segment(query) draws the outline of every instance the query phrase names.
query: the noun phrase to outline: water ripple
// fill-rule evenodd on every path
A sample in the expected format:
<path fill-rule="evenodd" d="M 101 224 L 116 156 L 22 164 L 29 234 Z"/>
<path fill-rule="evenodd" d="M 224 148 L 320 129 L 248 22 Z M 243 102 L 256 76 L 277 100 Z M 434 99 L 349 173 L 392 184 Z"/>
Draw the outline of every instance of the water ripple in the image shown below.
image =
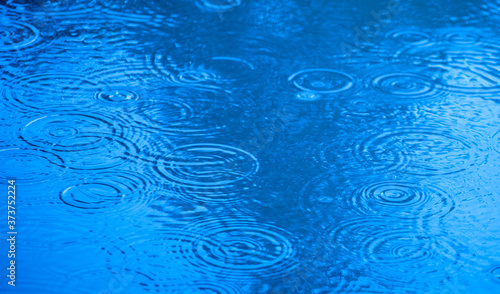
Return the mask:
<path fill-rule="evenodd" d="M 426 98 L 434 96 L 435 87 L 432 79 L 423 75 L 412 73 L 391 73 L 387 74 L 383 74 L 375 78 L 372 82 L 374 87 L 390 95 L 393 95 L 405 99 Z"/>
<path fill-rule="evenodd" d="M 156 192 L 155 200 L 150 203 L 151 212 L 150 216 L 153 216 L 153 221 L 162 225 L 163 226 L 168 225 L 169 227 L 176 226 L 174 227 L 184 226 L 190 223 L 206 219 L 211 212 L 203 202 L 201 203 L 187 198 L 197 196 L 189 195 L 183 195 L 167 189 Z"/>
<path fill-rule="evenodd" d="M 136 154 L 139 150 L 134 141 L 121 137 L 113 137 L 102 137 L 103 142 L 108 142 L 98 148 L 90 149 L 75 150 L 74 152 L 65 152 L 64 155 L 60 153 L 68 167 L 69 168 L 77 170 L 102 170 L 117 167 L 132 162 L 135 158 L 139 158 Z M 130 155 L 134 153 L 134 157 Z"/>
<path fill-rule="evenodd" d="M 243 73 L 248 70 L 246 66 L 248 63 L 237 58 L 212 57 L 210 62 L 205 61 L 204 63 L 197 66 L 183 66 L 180 64 L 173 63 L 173 61 L 159 53 L 157 53 L 152 55 L 152 61 L 154 69 L 172 86 L 187 87 L 203 90 L 209 90 L 216 91 L 221 90 L 225 82 L 229 82 L 238 77 L 238 75 L 234 76 L 234 72 L 228 76 L 224 76 L 224 73 L 232 72 L 227 68 L 224 67 L 228 65 L 244 70 L 238 70 L 238 72 Z"/>
<path fill-rule="evenodd" d="M 194 257 L 191 247 L 198 236 L 184 230 L 160 230 L 149 233 L 137 235 L 129 230 L 121 233 L 122 239 L 126 241 L 126 246 L 119 248 L 126 259 L 130 255 L 137 259 L 134 261 L 134 269 L 138 275 L 145 277 L 149 283 L 153 281 L 155 285 L 171 283 L 185 280 L 193 277 L 193 271 L 190 263 L 185 260 Z"/>
<path fill-rule="evenodd" d="M 500 153 L 500 131 L 497 132 L 497 133 L 493 135 L 493 141 L 492 139 L 493 145 L 493 147 L 496 152 Z"/>
<path fill-rule="evenodd" d="M 357 159 L 362 163 L 377 171 L 397 171 L 405 173 L 424 176 L 443 175 L 462 172 L 477 164 L 478 156 L 475 150 L 476 146 L 471 142 L 466 139 L 449 132 L 444 132 L 433 129 L 425 128 L 404 128 L 395 130 L 384 132 L 369 137 L 362 142 L 357 146 L 356 155 Z"/>
<path fill-rule="evenodd" d="M 215 56 L 207 61 L 207 67 L 219 72 L 219 75 L 229 80 L 234 80 L 247 78 L 252 75 L 255 68 L 253 64 L 244 59 L 236 57 L 224 56 Z"/>
<path fill-rule="evenodd" d="M 218 187 L 222 188 L 249 177 L 258 171 L 259 167 L 259 162 L 253 155 L 239 148 L 226 145 L 204 143 L 206 144 L 192 144 L 179 147 L 167 154 L 157 158 L 158 163 L 155 167 L 156 171 L 163 177 L 170 181 L 183 185 L 194 187 Z"/>
<path fill-rule="evenodd" d="M 62 202 L 75 208 L 91 210 L 100 210 L 112 208 L 114 210 L 118 209 L 122 210 L 122 207 L 128 211 L 139 211 L 151 201 L 152 192 L 147 189 L 148 180 L 137 174 L 124 171 L 115 171 L 111 172 L 105 172 L 94 174 L 88 177 L 83 177 L 70 183 L 69 186 L 62 191 L 59 196 Z"/>
<path fill-rule="evenodd" d="M 217 89 L 216 84 L 227 82 L 236 81 L 242 79 L 248 79 L 252 75 L 255 68 L 251 63 L 241 58 L 228 56 L 215 56 L 205 59 L 197 68 L 193 67 L 189 68 L 181 68 L 173 63 L 169 64 L 163 62 L 164 56 L 160 54 L 157 54 L 153 56 L 156 63 L 156 68 L 160 74 L 168 78 L 174 85 L 183 86 L 196 86 Z"/>
<path fill-rule="evenodd" d="M 457 56 L 455 57 L 450 56 L 451 62 L 444 64 L 436 65 L 442 78 L 440 83 L 450 91 L 459 93 L 480 95 L 487 94 L 494 94 L 500 92 L 500 73 L 497 68 L 499 61 L 497 60 L 490 60 L 486 57 L 473 57 L 465 58 Z M 500 54 L 500 48 L 496 48 L 498 49 Z"/>
<path fill-rule="evenodd" d="M 169 56 L 165 56 L 160 52 L 154 52 L 150 61 L 155 72 L 172 86 L 186 87 L 204 90 L 216 91 L 221 90 L 221 82 L 223 82 L 217 72 L 202 64 L 196 65 L 185 65 L 179 64 L 175 61 L 170 59 Z"/>
<path fill-rule="evenodd" d="M 217 12 L 221 12 L 233 9 L 242 4 L 242 0 L 199 0 L 195 3 L 201 8 L 203 8 L 208 10 Z"/>
<path fill-rule="evenodd" d="M 133 123 L 141 126 L 146 129 L 147 128 L 161 129 L 161 130 L 169 133 L 188 132 L 192 131 L 196 133 L 196 130 L 191 122 L 193 119 L 195 114 L 192 105 L 182 100 L 169 99 L 169 100 L 155 103 L 149 107 L 142 107 L 133 111 L 136 116 Z"/>
<path fill-rule="evenodd" d="M 277 79 L 277 70 L 270 71 L 269 67 L 278 68 L 283 66 L 283 60 L 286 50 L 277 42 L 271 42 L 267 39 L 244 37 L 237 33 L 230 32 L 222 34 L 218 34 L 190 36 L 169 42 L 168 46 L 162 46 L 155 49 L 146 61 L 150 69 L 170 85 L 175 86 L 192 88 L 205 91 L 234 93 L 240 89 L 235 85 L 250 85 L 259 88 Z"/>
<path fill-rule="evenodd" d="M 448 273 L 459 266 L 460 255 L 459 250 L 460 246 L 458 242 L 439 235 L 429 235 L 407 226 L 398 227 L 388 224 L 386 220 L 362 218 L 344 221 L 336 224 L 330 231 L 331 242 L 337 246 L 348 258 L 361 259 L 370 264 L 375 274 L 395 282 L 404 283 L 400 280 L 403 276 L 407 279 L 416 278 L 422 274 L 431 275 L 442 273 Z"/>
<path fill-rule="evenodd" d="M 214 97 L 197 93 L 185 93 L 162 91 L 156 93 L 149 91 L 146 96 L 143 96 L 144 100 L 128 111 L 130 115 L 126 118 L 130 126 L 133 126 L 147 133 L 170 135 L 172 140 L 177 139 L 181 140 L 190 136 L 202 136 L 206 138 L 219 132 L 222 126 L 214 122 L 224 114 L 226 110 L 222 110 L 221 96 L 218 97 L 219 101 Z M 164 153 L 164 150 L 156 150 L 156 156 L 159 152 Z M 236 106 L 230 110 L 238 109 Z"/>
<path fill-rule="evenodd" d="M 424 47 L 412 46 L 408 46 L 398 52 L 395 56 L 413 60 L 411 61 L 425 66 L 431 71 L 435 73 L 432 75 L 439 78 L 435 81 L 444 87 L 448 90 L 453 92 L 469 94 L 491 94 L 500 92 L 500 74 L 498 68 L 499 61 L 498 57 L 500 50 L 500 44 L 493 38 L 481 35 L 477 32 L 463 28 L 446 29 L 445 31 L 439 34 L 439 42 Z"/>
<path fill-rule="evenodd" d="M 348 198 L 349 205 L 364 214 L 383 215 L 391 217 L 406 218 L 427 218 L 437 216 L 442 217 L 446 215 L 455 208 L 455 201 L 449 194 L 437 188 L 427 185 L 421 185 L 410 182 L 391 181 L 370 184 L 362 187 L 353 192 L 352 197 Z"/>
<path fill-rule="evenodd" d="M 68 167 L 76 169 L 103 169 L 117 166 L 126 162 L 132 158 L 126 155 L 137 152 L 138 147 L 130 140 L 118 124 L 121 121 L 117 115 L 112 120 L 105 116 L 94 113 L 68 113 L 70 112 L 43 116 L 38 118 L 27 123 L 21 130 L 21 138 L 30 145 L 51 150 L 57 152 L 64 160 Z"/>
<path fill-rule="evenodd" d="M 430 100 L 437 101 L 448 94 L 440 83 L 440 76 L 434 69 L 430 68 L 424 64 L 419 64 L 416 62 L 409 62 L 404 60 L 394 59 L 385 64 L 380 64 L 370 67 L 366 75 L 364 83 L 369 95 L 383 102 L 388 100 L 400 103 L 405 102 L 412 103 L 422 100 Z"/>
<path fill-rule="evenodd" d="M 304 91 L 327 94 L 336 93 L 345 91 L 351 88 L 354 84 L 354 78 L 347 74 L 342 72 L 331 69 L 310 69 L 297 72 L 291 75 L 288 79 L 297 88 Z"/>
<path fill-rule="evenodd" d="M 48 72 L 28 75 L 15 79 L 2 89 L 2 94 L 9 103 L 17 107 L 24 109 L 31 109 L 44 110 L 48 108 L 69 109 L 74 109 L 78 106 L 82 107 L 91 104 L 92 100 L 88 98 L 88 94 L 93 93 L 96 83 L 81 73 L 62 71 Z"/>
<path fill-rule="evenodd" d="M 81 19 L 87 17 L 87 19 L 96 8 L 96 1 L 90 1 L 83 3 L 81 1 L 73 0 L 66 0 L 64 1 L 53 2 L 51 1 L 41 1 L 34 3 L 27 1 L 29 3 L 15 3 L 15 1 L 7 1 L 9 6 L 10 6 L 16 10 L 21 11 L 23 10 L 34 11 L 48 18 L 61 18 L 65 20 L 76 18 Z"/>
<path fill-rule="evenodd" d="M 84 250 L 93 240 L 100 239 L 106 228 L 100 226 L 92 220 L 82 221 L 78 218 L 70 217 L 71 214 L 64 213 L 64 217 L 61 217 L 47 214 L 42 217 L 38 215 L 26 219 L 19 230 L 25 231 L 27 238 L 23 241 L 26 250 L 30 250 L 34 254 L 40 250 L 47 250 L 45 254 L 57 256 L 57 252 L 62 252 L 65 250 L 73 249 Z M 40 207 L 46 208 L 48 206 L 44 205 Z M 41 224 L 41 226 L 36 225 Z"/>
<path fill-rule="evenodd" d="M 391 32 L 386 35 L 388 38 L 392 38 L 405 45 L 414 46 L 423 46 L 428 45 L 431 41 L 431 36 L 426 33 L 422 31 L 416 30 L 406 29 L 404 30 L 396 30 Z"/>
<path fill-rule="evenodd" d="M 317 163 L 322 166 L 328 169 L 334 169 L 343 170 L 346 160 L 349 160 L 351 162 L 350 168 L 357 162 L 350 159 L 355 149 L 355 143 L 351 140 L 343 133 L 339 133 L 332 136 L 329 141 L 322 144 L 315 145 L 311 147 L 309 152 Z"/>
<path fill-rule="evenodd" d="M 38 29 L 32 25 L 28 23 L 10 19 L 4 16 L 0 16 L 0 31 L 2 32 L 0 35 L 0 51 L 4 51 L 17 50 L 24 47 L 28 46 L 36 42 L 40 37 L 40 33 Z"/>
<path fill-rule="evenodd" d="M 163 287 L 159 288 L 157 291 L 161 290 L 162 293 L 168 293 L 172 294 L 181 293 L 203 293 L 226 294 L 242 294 L 247 293 L 240 288 L 235 285 L 218 281 L 202 280 L 204 281 L 185 281 L 181 284 L 177 283 L 172 284 L 168 284 Z"/>
<path fill-rule="evenodd" d="M 16 179 L 20 183 L 28 184 L 46 182 L 46 181 L 55 179 L 63 173 L 64 169 L 63 170 L 64 163 L 62 158 L 53 153 L 40 150 L 34 150 L 18 148 L 0 148 L 0 157 L 2 158 L 3 166 L 0 172 L 0 178 L 7 180 Z"/>
<path fill-rule="evenodd" d="M 113 60 L 103 64 L 98 68 L 94 70 L 90 76 L 92 80 L 95 80 L 98 85 L 102 85 L 102 88 L 107 89 L 131 89 L 138 88 L 136 89 L 148 88 L 147 85 L 158 85 L 159 81 L 158 77 L 151 69 L 144 65 L 142 61 L 137 60 L 130 58 L 125 61 L 121 60 Z"/>
<path fill-rule="evenodd" d="M 399 102 L 404 101 L 416 101 L 409 97 L 399 99 L 400 96 L 389 95 L 385 95 L 382 100 L 374 98 L 380 95 L 381 91 L 376 91 L 377 93 L 362 95 L 347 96 L 337 100 L 329 102 L 327 109 L 336 114 L 336 118 L 339 124 L 344 123 L 352 123 L 353 119 L 364 122 L 364 123 L 373 122 L 379 124 L 388 120 L 401 120 L 409 116 L 410 113 L 405 109 L 405 104 Z M 395 99 L 387 100 L 388 97 L 396 98 Z M 398 103 L 392 103 L 397 101 Z"/>
<path fill-rule="evenodd" d="M 394 293 L 491 292 L 500 285 L 500 268 L 497 245 L 500 137 L 500 49 L 498 3 L 410 3 L 379 4 L 374 1 L 254 1 L 232 0 L 150 1 L 139 0 L 5 0 L 0 5 L 0 128 L 1 188 L 13 177 L 19 184 L 19 231 L 23 237 L 18 253 L 29 284 L 20 283 L 20 293 L 146 292 L 157 293 Z"/>
<path fill-rule="evenodd" d="M 343 194 L 348 194 L 347 185 L 333 175 L 328 173 L 313 178 L 306 183 L 300 194 L 302 204 L 300 205 L 303 210 L 308 210 L 317 209 L 324 205 L 328 207 L 337 204 L 339 199 L 342 199 Z"/>
<path fill-rule="evenodd" d="M 140 99 L 140 98 L 139 94 L 138 94 L 133 91 L 126 89 L 108 89 L 101 91 L 97 92 L 95 98 L 99 101 L 116 104 L 117 103 L 124 103 L 132 101 L 136 101 Z"/>
<path fill-rule="evenodd" d="M 480 44 L 482 40 L 481 36 L 473 32 L 469 32 L 465 31 L 462 29 L 457 29 L 454 31 L 449 32 L 444 35 L 444 39 L 450 42 L 455 44 L 460 45 L 474 46 Z"/>
<path fill-rule="evenodd" d="M 188 69 L 180 72 L 174 77 L 172 77 L 173 82 L 182 85 L 189 85 L 200 84 L 207 81 L 216 80 L 217 78 L 213 73 L 202 71 L 204 70 L 197 70 L 193 69 L 193 70 Z"/>
<path fill-rule="evenodd" d="M 223 187 L 219 186 L 198 186 L 178 185 L 174 185 L 170 188 L 176 193 L 179 198 L 190 202 L 208 204 L 226 204 L 230 203 L 235 204 L 234 202 L 239 202 L 247 191 L 249 191 L 257 185 L 249 179 L 245 178 L 235 183 L 227 184 Z"/>
<path fill-rule="evenodd" d="M 298 240 L 289 232 L 274 226 L 245 220 L 231 219 L 219 219 L 214 221 L 198 224 L 189 230 L 198 232 L 200 236 L 184 250 L 193 251 L 194 257 L 189 260 L 193 265 L 214 273 L 219 277 L 238 279 L 245 276 L 256 275 L 268 278 L 268 277 L 279 276 L 297 266 L 298 261 L 295 257 L 298 253 Z"/>
<path fill-rule="evenodd" d="M 367 97 L 348 97 L 339 101 L 340 106 L 343 110 L 343 114 L 347 116 L 362 117 L 369 117 L 373 115 L 377 108 L 377 105 Z"/>
<path fill-rule="evenodd" d="M 487 273 L 489 278 L 493 283 L 500 284 L 500 266 L 497 265 L 490 268 Z"/>
<path fill-rule="evenodd" d="M 130 283 L 134 280 L 134 276 L 129 269 L 124 268 L 119 265 L 108 266 L 104 267 L 99 265 L 91 264 L 78 264 L 71 267 L 64 267 L 65 272 L 60 273 L 56 279 L 58 281 L 54 286 L 54 288 L 61 289 L 68 293 L 107 293 L 111 293 L 126 286 L 129 290 L 131 287 Z M 80 250 L 74 254 L 83 260 L 84 258 Z M 89 283 L 85 288 L 81 285 L 85 283 Z M 90 255 L 87 260 L 91 260 Z"/>
<path fill-rule="evenodd" d="M 21 137 L 30 144 L 37 147 L 47 148 L 62 152 L 94 149 L 109 143 L 103 135 L 114 135 L 118 133 L 117 126 L 107 118 L 95 114 L 79 113 L 61 113 L 40 117 L 31 121 L 22 128 L 21 133 Z"/>

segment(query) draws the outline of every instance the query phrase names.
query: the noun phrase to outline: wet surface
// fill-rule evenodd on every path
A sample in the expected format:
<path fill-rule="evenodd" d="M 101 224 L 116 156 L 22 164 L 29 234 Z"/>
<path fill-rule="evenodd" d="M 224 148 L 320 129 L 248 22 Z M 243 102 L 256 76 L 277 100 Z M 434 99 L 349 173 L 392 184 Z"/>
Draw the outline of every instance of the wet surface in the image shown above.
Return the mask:
<path fill-rule="evenodd" d="M 500 4 L 495 1 L 438 2 L 402 1 L 261 1 L 217 0 L 177 1 L 33 1 L 13 0 L 0 2 L 0 131 L 1 185 L 6 189 L 8 179 L 17 179 L 17 287 L 10 287 L 5 280 L 0 287 L 6 293 L 496 293 L 500 291 L 499 219 L 500 171 Z"/>

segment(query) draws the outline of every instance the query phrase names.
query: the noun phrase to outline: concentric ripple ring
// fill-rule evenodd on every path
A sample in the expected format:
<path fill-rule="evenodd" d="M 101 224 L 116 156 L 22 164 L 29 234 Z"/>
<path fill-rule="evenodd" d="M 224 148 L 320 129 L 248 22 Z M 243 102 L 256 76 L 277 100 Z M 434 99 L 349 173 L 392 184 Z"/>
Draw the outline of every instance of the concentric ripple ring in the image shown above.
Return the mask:
<path fill-rule="evenodd" d="M 377 77 L 372 82 L 374 86 L 385 93 L 398 96 L 402 98 L 415 98 L 428 96 L 434 89 L 434 82 L 429 78 L 420 74 L 410 73 L 390 73 L 388 74 L 384 74 Z"/>
<path fill-rule="evenodd" d="M 326 94 L 343 92 L 351 88 L 354 84 L 354 78 L 347 74 L 342 72 L 331 69 L 308 69 L 293 74 L 287 79 L 297 88 L 301 90 Z"/>
<path fill-rule="evenodd" d="M 157 158 L 158 163 L 155 167 L 156 171 L 165 178 L 179 184 L 193 187 L 208 186 L 216 186 L 223 187 L 249 177 L 258 171 L 259 167 L 259 162 L 253 155 L 239 148 L 226 145 L 206 143 L 207 144 L 193 144 L 182 146 L 163 156 Z"/>
<path fill-rule="evenodd" d="M 491 267 L 488 271 L 488 276 L 491 281 L 496 284 L 499 284 L 500 286 L 500 265 L 499 265 Z"/>
<path fill-rule="evenodd" d="M 333 244 L 342 250 L 348 260 L 352 258 L 357 259 L 361 258 L 373 264 L 384 265 L 375 267 L 378 275 L 393 279 L 400 277 L 403 273 L 407 277 L 415 277 L 419 275 L 450 271 L 452 266 L 458 262 L 460 258 L 459 250 L 460 243 L 443 236 L 426 235 L 423 231 L 412 229 L 407 226 L 400 226 L 393 224 L 388 224 L 386 220 L 381 218 L 369 218 L 363 217 L 340 222 L 331 228 L 329 235 Z"/>
<path fill-rule="evenodd" d="M 197 0 L 197 5 L 204 8 L 214 11 L 219 12 L 229 10 L 241 5 L 242 1 L 243 0 L 199 0 L 198 2 Z"/>
<path fill-rule="evenodd" d="M 224 219 L 198 224 L 195 228 L 201 235 L 191 245 L 196 258 L 189 261 L 195 265 L 223 276 L 236 278 L 252 274 L 259 275 L 265 277 L 280 275 L 297 265 L 297 261 L 294 257 L 297 253 L 298 240 L 290 233 L 277 227 L 246 220 Z"/>
<path fill-rule="evenodd" d="M 8 20 L 8 24 L 0 23 L 0 27 L 2 28 L 2 34 L 0 34 L 0 51 L 6 51 L 18 49 L 29 45 L 37 41 L 40 36 L 39 30 L 33 26 L 27 23 L 13 20 Z"/>
<path fill-rule="evenodd" d="M 401 218 L 427 218 L 437 216 L 442 217 L 446 215 L 455 208 L 455 202 L 449 194 L 432 186 L 421 185 L 409 182 L 388 181 L 370 184 L 357 189 L 348 200 L 350 205 L 360 212 L 364 214 L 382 215 Z"/>
<path fill-rule="evenodd" d="M 73 184 L 62 191 L 59 196 L 62 202 L 75 208 L 96 210 L 99 209 L 104 209 L 123 204 L 129 208 L 135 206 L 142 207 L 141 202 L 147 202 L 144 198 L 148 195 L 146 187 L 147 185 L 147 180 L 133 173 L 124 171 L 118 172 L 106 172 L 98 173 L 88 178 L 80 179 Z"/>
<path fill-rule="evenodd" d="M 388 37 L 394 38 L 395 39 L 401 43 L 407 45 L 415 46 L 419 46 L 424 45 L 429 43 L 431 38 L 428 34 L 425 33 L 420 31 L 410 30 L 398 30 L 400 31 L 395 31 L 388 34 Z"/>
<path fill-rule="evenodd" d="M 106 135 L 113 135 L 117 133 L 118 129 L 113 123 L 105 118 L 94 114 L 72 113 L 61 113 L 42 117 L 34 120 L 25 125 L 21 132 L 21 136 L 25 141 L 34 146 L 39 147 L 49 148 L 56 151 L 77 151 L 93 149 L 100 147 L 108 143 L 106 139 Z"/>
<path fill-rule="evenodd" d="M 452 134 L 445 133 L 430 129 L 417 129 L 409 128 L 379 133 L 364 140 L 357 148 L 357 157 L 359 161 L 375 170 L 392 171 L 398 171 L 409 174 L 426 176 L 451 174 L 465 171 L 471 166 L 475 164 L 478 157 L 474 149 L 473 143 Z"/>

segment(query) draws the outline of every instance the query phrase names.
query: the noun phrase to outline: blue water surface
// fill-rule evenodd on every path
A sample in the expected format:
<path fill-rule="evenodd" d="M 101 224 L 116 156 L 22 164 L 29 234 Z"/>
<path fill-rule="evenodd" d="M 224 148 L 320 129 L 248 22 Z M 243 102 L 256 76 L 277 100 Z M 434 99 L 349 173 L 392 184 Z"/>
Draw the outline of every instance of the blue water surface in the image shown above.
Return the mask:
<path fill-rule="evenodd" d="M 42 294 L 235 293 L 500 293 L 500 1 L 492 1 L 252 0 L 5 0 L 0 2 L 0 207 L 1 211 L 0 292 Z M 7 185 L 16 179 L 16 287 L 8 285 Z"/>

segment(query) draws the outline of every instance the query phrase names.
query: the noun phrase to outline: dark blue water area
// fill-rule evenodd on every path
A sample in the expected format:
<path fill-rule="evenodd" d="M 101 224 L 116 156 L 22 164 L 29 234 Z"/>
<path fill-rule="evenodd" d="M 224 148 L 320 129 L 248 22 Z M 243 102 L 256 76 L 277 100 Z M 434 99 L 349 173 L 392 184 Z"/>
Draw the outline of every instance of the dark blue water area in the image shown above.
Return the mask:
<path fill-rule="evenodd" d="M 44 294 L 193 293 L 317 293 L 500 293 L 500 1 L 344 1 L 178 0 L 174 1 L 108 0 L 4 0 L 0 2 L 0 236 L 0 292 Z M 8 180 L 15 180 L 15 229 L 7 228 Z M 15 259 L 8 257 L 10 235 L 16 230 Z M 15 286 L 8 285 L 9 261 L 15 260 Z"/>

